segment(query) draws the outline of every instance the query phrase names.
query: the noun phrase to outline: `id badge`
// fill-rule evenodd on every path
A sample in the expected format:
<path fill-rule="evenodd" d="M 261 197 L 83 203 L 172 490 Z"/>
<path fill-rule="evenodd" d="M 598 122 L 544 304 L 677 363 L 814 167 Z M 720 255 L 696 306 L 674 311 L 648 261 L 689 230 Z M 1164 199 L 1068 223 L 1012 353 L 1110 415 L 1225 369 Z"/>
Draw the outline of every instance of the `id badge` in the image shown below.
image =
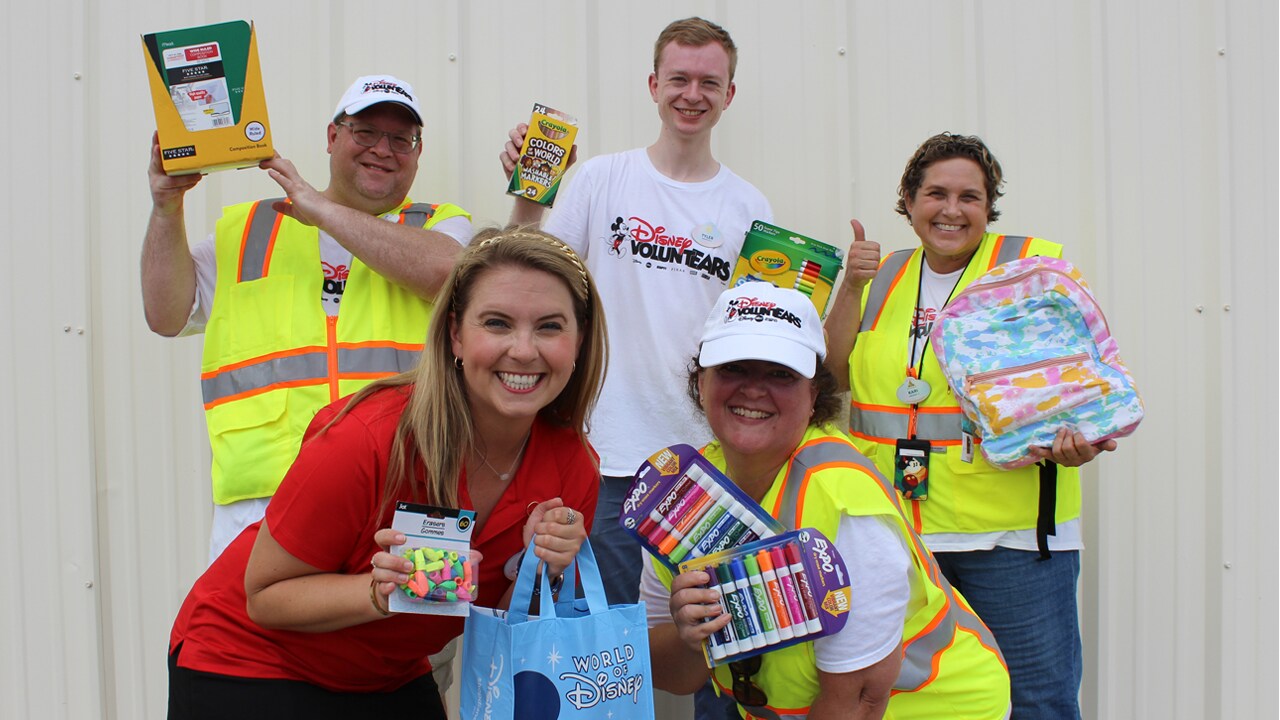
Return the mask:
<path fill-rule="evenodd" d="M 974 456 L 974 436 L 970 432 L 964 431 L 962 434 L 961 457 L 963 463 L 972 464 Z"/>
<path fill-rule="evenodd" d="M 896 443 L 894 473 L 894 485 L 905 499 L 926 500 L 928 496 L 928 470 L 931 448 L 929 441 L 916 439 L 898 439 Z"/>

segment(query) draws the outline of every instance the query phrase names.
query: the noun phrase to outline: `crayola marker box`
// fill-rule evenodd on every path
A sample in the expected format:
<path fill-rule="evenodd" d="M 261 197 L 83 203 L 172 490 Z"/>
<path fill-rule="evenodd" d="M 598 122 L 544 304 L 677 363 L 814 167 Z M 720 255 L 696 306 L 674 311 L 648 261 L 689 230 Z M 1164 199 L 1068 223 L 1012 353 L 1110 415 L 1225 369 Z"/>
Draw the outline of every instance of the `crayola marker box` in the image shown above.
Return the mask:
<path fill-rule="evenodd" d="M 751 281 L 766 281 L 783 288 L 795 288 L 810 297 L 821 316 L 825 316 L 834 285 L 843 264 L 844 252 L 836 247 L 756 219 L 752 224 L 745 237 L 742 249 L 729 282 L 730 288 Z"/>
<path fill-rule="evenodd" d="M 521 157 L 512 175 L 508 189 L 509 194 L 520 196 L 549 207 L 553 205 L 561 179 L 568 166 L 569 157 L 577 132 L 577 119 L 540 104 L 535 104 L 521 151 Z"/>
<path fill-rule="evenodd" d="M 620 524 L 669 569 L 675 572 L 681 561 L 729 549 L 781 533 L 783 526 L 690 445 L 678 444 L 659 450 L 638 468 L 619 518 Z"/>
<path fill-rule="evenodd" d="M 720 552 L 681 562 L 680 573 L 703 569 L 712 578 L 708 587 L 720 593 L 721 608 L 731 617 L 731 622 L 704 642 L 703 649 L 708 668 L 836 633 L 846 625 L 851 606 L 851 587 L 846 567 L 837 549 L 821 532 L 812 528 L 802 528 Z"/>
<path fill-rule="evenodd" d="M 253 166 L 274 156 L 253 24 L 243 21 L 234 21 L 213 25 L 147 34 L 142 37 L 164 171 L 173 176 Z"/>

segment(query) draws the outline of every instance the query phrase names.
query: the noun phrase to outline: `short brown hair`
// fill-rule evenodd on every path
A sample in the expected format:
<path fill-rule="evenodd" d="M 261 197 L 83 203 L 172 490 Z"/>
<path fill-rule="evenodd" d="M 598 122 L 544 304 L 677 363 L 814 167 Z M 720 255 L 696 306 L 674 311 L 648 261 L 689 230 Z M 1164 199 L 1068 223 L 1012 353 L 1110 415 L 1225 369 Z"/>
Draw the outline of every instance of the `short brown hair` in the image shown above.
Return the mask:
<path fill-rule="evenodd" d="M 729 33 L 722 27 L 714 23 L 698 17 L 692 17 L 671 22 L 659 35 L 654 46 L 654 73 L 657 73 L 663 49 L 672 42 L 691 47 L 700 47 L 713 43 L 719 43 L 728 55 L 729 63 L 729 80 L 732 81 L 735 75 L 737 59 L 737 48 Z"/>
<path fill-rule="evenodd" d="M 927 139 L 915 152 L 908 162 L 899 185 L 896 212 L 910 219 L 906 206 L 907 198 L 913 199 L 921 186 L 926 169 L 934 163 L 954 158 L 963 158 L 972 160 L 980 167 L 984 175 L 984 183 L 987 196 L 987 208 L 988 222 L 995 222 L 1001 214 L 995 207 L 995 200 L 1002 196 L 1003 175 L 1001 166 L 990 150 L 979 137 L 953 134 L 949 132 L 943 132 Z"/>

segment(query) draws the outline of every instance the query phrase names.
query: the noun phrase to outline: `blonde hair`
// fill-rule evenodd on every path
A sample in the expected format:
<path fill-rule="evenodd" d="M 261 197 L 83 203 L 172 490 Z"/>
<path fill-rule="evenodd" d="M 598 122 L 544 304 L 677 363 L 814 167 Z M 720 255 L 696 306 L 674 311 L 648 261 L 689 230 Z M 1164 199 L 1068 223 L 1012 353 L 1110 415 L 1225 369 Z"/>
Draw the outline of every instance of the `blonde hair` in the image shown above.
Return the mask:
<path fill-rule="evenodd" d="M 560 394 L 539 413 L 548 422 L 574 429 L 585 448 L 588 419 L 603 382 L 607 360 L 607 336 L 604 314 L 594 283 L 578 255 L 570 247 L 549 234 L 535 229 L 518 227 L 506 229 L 489 228 L 478 233 L 460 257 L 437 297 L 436 310 L 417 368 L 368 385 L 356 394 L 334 421 L 378 389 L 413 384 L 412 394 L 401 416 L 394 437 L 380 514 L 406 490 L 414 501 L 458 508 L 457 480 L 462 471 L 465 456 L 475 444 L 474 429 L 462 371 L 455 363 L 451 347 L 451 327 L 466 312 L 477 279 L 488 271 L 502 267 L 528 268 L 545 272 L 559 278 L 569 291 L 582 340 L 570 380 Z"/>

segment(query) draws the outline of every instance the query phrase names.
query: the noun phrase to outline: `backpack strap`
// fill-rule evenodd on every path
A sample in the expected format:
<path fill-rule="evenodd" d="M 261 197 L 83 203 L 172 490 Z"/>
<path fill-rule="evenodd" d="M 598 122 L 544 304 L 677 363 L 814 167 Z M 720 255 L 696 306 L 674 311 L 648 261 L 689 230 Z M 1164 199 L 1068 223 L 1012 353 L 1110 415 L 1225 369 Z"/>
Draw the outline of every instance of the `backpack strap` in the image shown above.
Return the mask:
<path fill-rule="evenodd" d="M 1039 465 L 1039 496 L 1036 538 L 1041 560 L 1046 560 L 1051 557 L 1047 541 L 1047 536 L 1056 534 L 1056 507 L 1057 463 L 1050 460 L 1044 460 Z"/>

